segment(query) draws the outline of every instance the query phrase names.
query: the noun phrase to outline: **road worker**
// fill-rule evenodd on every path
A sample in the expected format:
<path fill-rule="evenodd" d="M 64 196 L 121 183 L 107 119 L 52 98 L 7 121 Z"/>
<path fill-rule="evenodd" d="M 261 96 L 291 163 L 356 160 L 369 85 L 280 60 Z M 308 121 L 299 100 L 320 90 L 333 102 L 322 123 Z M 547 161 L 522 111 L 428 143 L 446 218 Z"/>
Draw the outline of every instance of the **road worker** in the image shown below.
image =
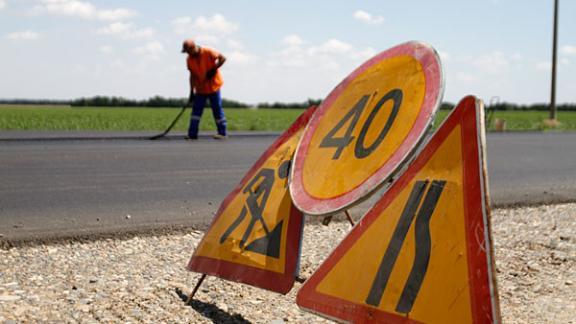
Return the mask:
<path fill-rule="evenodd" d="M 187 66 L 189 73 L 190 94 L 188 104 L 192 105 L 192 112 L 187 137 L 187 139 L 194 140 L 198 138 L 199 125 L 206 101 L 209 99 L 217 129 L 217 133 L 213 137 L 216 139 L 223 139 L 227 138 L 227 123 L 222 105 L 221 89 L 223 81 L 219 68 L 225 63 L 226 59 L 222 54 L 213 49 L 199 46 L 193 39 L 188 39 L 183 42 L 182 53 L 187 53 Z"/>

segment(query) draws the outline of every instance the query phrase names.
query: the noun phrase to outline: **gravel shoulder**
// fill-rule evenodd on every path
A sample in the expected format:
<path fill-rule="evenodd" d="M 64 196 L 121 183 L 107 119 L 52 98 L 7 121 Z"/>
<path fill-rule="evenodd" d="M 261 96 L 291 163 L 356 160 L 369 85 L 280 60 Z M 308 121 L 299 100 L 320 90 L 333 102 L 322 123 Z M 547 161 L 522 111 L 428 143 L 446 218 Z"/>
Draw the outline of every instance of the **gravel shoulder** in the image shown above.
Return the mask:
<path fill-rule="evenodd" d="M 203 235 L 202 231 L 195 230 L 184 233 L 119 239 L 112 238 L 88 242 L 65 242 L 32 246 L 25 246 L 0 250 L 0 322 L 164 322 L 187 322 L 191 323 L 234 322 L 238 323 L 327 322 L 319 317 L 300 311 L 295 303 L 295 296 L 301 285 L 297 283 L 292 291 L 285 296 L 211 277 L 207 278 L 196 296 L 196 301 L 189 307 L 182 302 L 200 275 L 188 272 L 184 268 L 191 254 Z M 495 210 L 492 217 L 500 301 L 504 323 L 576 323 L 576 295 L 574 291 L 576 283 L 576 204 L 564 204 L 537 207 Z M 327 227 L 311 222 L 306 225 L 300 275 L 307 278 L 350 229 L 350 225 L 343 221 L 335 221 Z"/>

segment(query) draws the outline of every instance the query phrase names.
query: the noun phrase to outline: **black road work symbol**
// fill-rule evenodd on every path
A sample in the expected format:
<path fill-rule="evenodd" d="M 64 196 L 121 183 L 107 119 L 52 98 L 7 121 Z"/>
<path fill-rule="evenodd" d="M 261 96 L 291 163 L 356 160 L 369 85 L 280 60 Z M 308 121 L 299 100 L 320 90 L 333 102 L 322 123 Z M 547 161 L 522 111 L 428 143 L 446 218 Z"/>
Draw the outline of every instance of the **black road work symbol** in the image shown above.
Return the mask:
<path fill-rule="evenodd" d="M 377 307 L 380 303 L 389 278 L 408 232 L 411 224 L 415 217 L 415 257 L 411 271 L 396 307 L 396 312 L 408 314 L 412 308 L 426 274 L 430 257 L 431 247 L 431 239 L 429 226 L 430 220 L 446 183 L 445 179 L 431 181 L 416 181 L 384 255 L 366 301 L 366 303 Z"/>
<path fill-rule="evenodd" d="M 263 214 L 275 181 L 275 169 L 263 168 L 257 174 L 247 185 L 241 193 L 248 194 L 242 210 L 239 215 L 223 234 L 220 239 L 220 244 L 224 243 L 230 235 L 244 220 L 249 212 L 250 216 L 249 223 L 239 243 L 240 248 L 246 250 L 265 255 L 270 257 L 279 258 L 280 254 L 280 246 L 283 221 L 281 221 L 270 231 L 263 217 Z M 266 234 L 265 236 L 257 239 L 246 245 L 246 241 L 253 230 L 256 222 L 260 223 Z M 279 166 L 277 174 L 279 179 L 287 179 L 291 161 L 287 160 Z"/>

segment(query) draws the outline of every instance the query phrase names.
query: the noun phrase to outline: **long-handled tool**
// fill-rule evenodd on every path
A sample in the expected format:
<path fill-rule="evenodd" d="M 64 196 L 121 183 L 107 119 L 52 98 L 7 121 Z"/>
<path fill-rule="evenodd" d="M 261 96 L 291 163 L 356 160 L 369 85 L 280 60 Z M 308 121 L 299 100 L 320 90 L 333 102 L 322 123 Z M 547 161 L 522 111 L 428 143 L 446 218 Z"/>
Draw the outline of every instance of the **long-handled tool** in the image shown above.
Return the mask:
<path fill-rule="evenodd" d="M 162 133 L 150 137 L 150 140 L 155 140 L 164 136 L 167 135 L 177 122 L 180 118 L 184 112 L 188 107 L 188 105 L 184 105 L 179 113 L 166 130 Z"/>

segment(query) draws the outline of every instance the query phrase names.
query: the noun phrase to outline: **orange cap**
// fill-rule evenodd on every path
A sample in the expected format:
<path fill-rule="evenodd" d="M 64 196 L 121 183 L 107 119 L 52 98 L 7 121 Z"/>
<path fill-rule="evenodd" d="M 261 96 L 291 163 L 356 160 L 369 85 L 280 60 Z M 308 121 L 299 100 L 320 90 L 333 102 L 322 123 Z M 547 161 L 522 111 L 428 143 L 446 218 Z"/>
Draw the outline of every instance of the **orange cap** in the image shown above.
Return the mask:
<path fill-rule="evenodd" d="M 192 48 L 196 46 L 196 45 L 195 41 L 192 39 L 186 39 L 183 43 L 182 49 L 182 53 L 188 52 L 186 51 L 190 48 Z"/>

